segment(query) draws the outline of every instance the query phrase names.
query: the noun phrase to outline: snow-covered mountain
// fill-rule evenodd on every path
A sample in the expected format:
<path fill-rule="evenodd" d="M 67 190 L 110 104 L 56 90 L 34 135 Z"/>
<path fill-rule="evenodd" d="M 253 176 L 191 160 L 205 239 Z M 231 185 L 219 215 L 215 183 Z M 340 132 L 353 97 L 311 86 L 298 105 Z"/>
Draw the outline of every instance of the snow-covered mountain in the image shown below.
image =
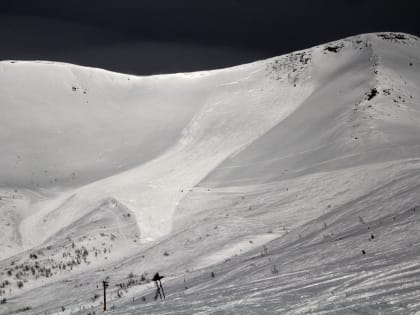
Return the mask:
<path fill-rule="evenodd" d="M 356 36 L 279 57 L 221 70 L 142 77 L 54 62 L 2 61 L 0 67 L 0 299 L 0 315 L 18 312 L 32 314 L 92 314 L 102 309 L 102 280 L 109 280 L 108 305 L 114 314 L 202 314 L 225 313 L 255 314 L 276 313 L 302 314 L 309 313 L 414 313 L 420 309 L 420 232 L 419 223 L 420 207 L 420 42 L 417 37 L 399 33 L 379 33 Z M 165 275 L 166 301 L 155 301 L 151 276 L 157 271 Z"/>

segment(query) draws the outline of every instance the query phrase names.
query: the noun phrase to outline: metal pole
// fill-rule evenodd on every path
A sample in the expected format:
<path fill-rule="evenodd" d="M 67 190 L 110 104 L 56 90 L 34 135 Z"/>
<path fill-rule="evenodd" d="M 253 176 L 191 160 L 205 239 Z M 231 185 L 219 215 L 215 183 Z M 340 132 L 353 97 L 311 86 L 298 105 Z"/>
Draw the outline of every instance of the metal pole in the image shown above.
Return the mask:
<path fill-rule="evenodd" d="M 160 279 L 159 281 L 159 285 L 163 295 L 164 299 L 166 299 L 163 287 Z"/>
<path fill-rule="evenodd" d="M 108 286 L 108 282 L 104 280 L 103 283 L 103 304 L 104 302 L 103 307 L 103 311 L 106 311 L 106 289 Z"/>

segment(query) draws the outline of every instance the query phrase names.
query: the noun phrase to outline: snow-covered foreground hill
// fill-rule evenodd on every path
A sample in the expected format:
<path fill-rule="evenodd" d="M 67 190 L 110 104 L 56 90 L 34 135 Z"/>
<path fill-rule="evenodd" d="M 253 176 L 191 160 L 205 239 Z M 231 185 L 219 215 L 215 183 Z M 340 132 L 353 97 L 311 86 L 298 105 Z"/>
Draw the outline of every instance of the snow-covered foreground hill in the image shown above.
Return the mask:
<path fill-rule="evenodd" d="M 357 36 L 271 59 L 226 69 L 193 73 L 140 77 L 59 63 L 12 61 L 0 61 L 0 310 L 0 314 L 92 314 L 102 312 L 102 280 L 108 280 L 108 312 L 116 314 L 376 314 L 416 314 L 420 306 L 420 40 L 408 34 L 381 33 Z M 166 301 L 154 300 L 154 285 L 150 280 L 155 272 L 163 273 Z"/>

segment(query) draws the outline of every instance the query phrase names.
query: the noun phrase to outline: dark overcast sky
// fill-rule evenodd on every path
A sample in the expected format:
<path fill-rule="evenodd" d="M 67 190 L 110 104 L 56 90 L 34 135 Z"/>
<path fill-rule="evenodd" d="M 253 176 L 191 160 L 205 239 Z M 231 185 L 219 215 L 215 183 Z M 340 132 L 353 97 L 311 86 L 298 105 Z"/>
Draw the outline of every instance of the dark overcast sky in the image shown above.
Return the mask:
<path fill-rule="evenodd" d="M 68 0 L 64 1 L 50 0 L 34 1 L 0 0 L 0 36 L 1 40 L 0 59 L 36 59 L 60 61 L 99 67 L 122 72 L 141 74 L 161 73 L 219 68 L 274 56 L 360 33 L 384 31 L 400 31 L 420 36 L 420 2 L 412 0 L 383 1 L 377 0 L 222 0 L 112 0 Z"/>

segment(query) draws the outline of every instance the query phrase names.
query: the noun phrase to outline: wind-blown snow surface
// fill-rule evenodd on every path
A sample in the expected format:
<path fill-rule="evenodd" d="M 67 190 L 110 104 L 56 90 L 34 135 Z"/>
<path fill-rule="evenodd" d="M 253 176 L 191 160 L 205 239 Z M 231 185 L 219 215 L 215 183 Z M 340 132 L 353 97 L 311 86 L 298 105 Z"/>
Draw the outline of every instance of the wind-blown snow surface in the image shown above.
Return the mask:
<path fill-rule="evenodd" d="M 3 61 L 0 65 L 0 270 L 1 314 L 19 312 L 31 314 L 87 314 L 102 311 L 101 280 L 109 279 L 108 306 L 114 314 L 194 314 L 237 313 L 244 314 L 287 313 L 291 314 L 414 313 L 420 310 L 420 88 L 420 41 L 412 35 L 389 33 L 362 35 L 259 62 L 215 71 L 140 77 L 65 64 L 43 62 Z M 156 270 L 165 275 L 166 301 L 153 301 L 153 284 L 149 280 Z"/>

